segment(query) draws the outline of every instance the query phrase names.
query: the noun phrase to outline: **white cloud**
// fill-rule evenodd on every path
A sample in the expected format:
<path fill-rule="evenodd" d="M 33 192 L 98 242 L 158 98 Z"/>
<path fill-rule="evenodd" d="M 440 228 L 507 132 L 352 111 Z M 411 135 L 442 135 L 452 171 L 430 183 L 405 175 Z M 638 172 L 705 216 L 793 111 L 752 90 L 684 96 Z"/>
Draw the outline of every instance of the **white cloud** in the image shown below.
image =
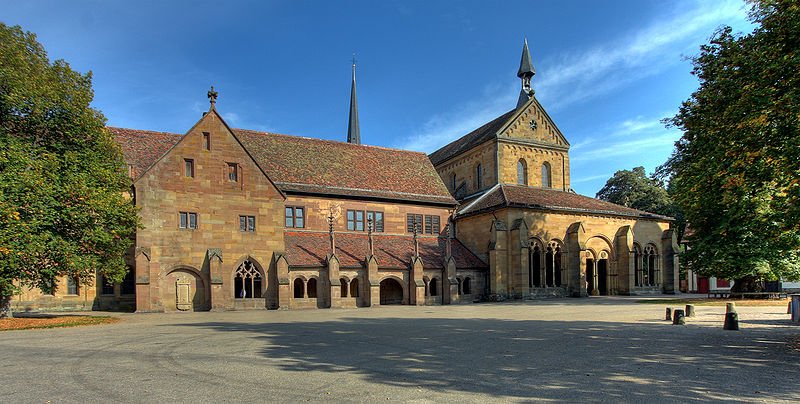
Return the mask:
<path fill-rule="evenodd" d="M 743 2 L 736 0 L 700 2 L 693 9 L 678 13 L 664 21 L 656 22 L 621 40 L 576 53 L 560 55 L 558 61 L 543 61 L 541 79 L 534 85 L 541 99 L 553 110 L 606 93 L 634 81 L 659 73 L 672 64 L 680 62 L 682 53 L 686 51 L 696 51 L 697 46 L 708 38 L 713 29 L 723 24 L 742 26 L 746 23 L 746 10 Z"/>
<path fill-rule="evenodd" d="M 574 184 L 588 182 L 594 181 L 600 179 L 606 179 L 610 178 L 613 174 L 601 174 L 597 175 L 594 175 L 577 179 L 571 179 L 569 183 Z"/>

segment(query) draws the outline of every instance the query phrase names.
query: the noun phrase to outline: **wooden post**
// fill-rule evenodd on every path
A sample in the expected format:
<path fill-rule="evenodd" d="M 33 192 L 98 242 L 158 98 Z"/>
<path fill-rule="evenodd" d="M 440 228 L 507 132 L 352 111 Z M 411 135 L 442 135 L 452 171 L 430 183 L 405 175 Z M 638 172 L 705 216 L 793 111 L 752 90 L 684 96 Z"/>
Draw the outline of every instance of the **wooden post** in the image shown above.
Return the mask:
<path fill-rule="evenodd" d="M 673 325 L 685 325 L 685 314 L 683 309 L 676 309 L 674 310 L 673 319 Z"/>

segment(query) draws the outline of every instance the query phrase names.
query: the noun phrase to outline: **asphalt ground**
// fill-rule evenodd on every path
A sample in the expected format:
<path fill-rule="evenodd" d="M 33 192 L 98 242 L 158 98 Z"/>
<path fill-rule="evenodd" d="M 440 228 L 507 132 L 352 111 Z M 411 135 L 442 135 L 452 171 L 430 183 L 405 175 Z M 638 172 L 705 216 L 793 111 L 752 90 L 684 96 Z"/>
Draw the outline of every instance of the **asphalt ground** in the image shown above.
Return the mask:
<path fill-rule="evenodd" d="M 153 314 L 122 314 L 118 324 L 72 328 L 0 332 L 0 403 L 84 402 L 290 402 L 313 401 L 358 402 L 515 402 L 519 401 L 618 402 L 684 402 L 689 401 L 800 402 L 800 353 L 797 349 L 800 327 L 790 323 L 785 306 L 739 307 L 740 331 L 722 330 L 725 307 L 696 306 L 697 315 L 681 327 L 663 320 L 666 305 L 637 304 L 635 298 L 595 297 L 591 298 L 423 307 L 398 306 L 360 309 Z"/>

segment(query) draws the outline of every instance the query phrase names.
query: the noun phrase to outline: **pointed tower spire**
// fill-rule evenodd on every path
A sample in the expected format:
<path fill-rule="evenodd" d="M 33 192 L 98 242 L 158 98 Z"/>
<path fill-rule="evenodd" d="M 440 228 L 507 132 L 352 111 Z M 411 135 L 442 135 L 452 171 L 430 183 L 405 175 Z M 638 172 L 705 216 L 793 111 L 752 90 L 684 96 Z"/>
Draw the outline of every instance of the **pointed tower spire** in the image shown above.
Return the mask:
<path fill-rule="evenodd" d="M 351 92 L 350 109 L 347 141 L 348 143 L 361 144 L 357 102 L 356 89 L 356 78 L 355 74 L 356 70 L 356 61 L 354 55 L 352 63 L 352 79 Z"/>
<path fill-rule="evenodd" d="M 520 65 L 517 75 L 522 81 L 522 87 L 517 106 L 518 109 L 527 102 L 534 93 L 531 86 L 531 79 L 535 74 L 535 70 L 531 60 L 527 39 L 525 39 L 524 42 Z"/>

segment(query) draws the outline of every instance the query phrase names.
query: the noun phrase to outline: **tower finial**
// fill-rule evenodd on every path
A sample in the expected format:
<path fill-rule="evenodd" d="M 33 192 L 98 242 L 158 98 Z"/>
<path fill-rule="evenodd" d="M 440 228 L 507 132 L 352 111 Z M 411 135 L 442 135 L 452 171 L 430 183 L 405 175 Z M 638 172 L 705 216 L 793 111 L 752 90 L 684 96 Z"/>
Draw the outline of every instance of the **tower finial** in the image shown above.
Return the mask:
<path fill-rule="evenodd" d="M 355 54 L 353 54 L 352 65 L 352 78 L 351 91 L 350 110 L 348 128 L 348 134 L 347 139 L 348 143 L 361 144 L 357 102 L 356 89 L 356 63 Z"/>
<path fill-rule="evenodd" d="M 217 91 L 215 91 L 214 87 L 212 84 L 210 91 L 208 91 L 207 96 L 209 98 L 211 107 L 212 109 L 215 108 L 216 98 L 217 100 L 218 95 Z"/>
<path fill-rule="evenodd" d="M 534 92 L 531 86 L 531 79 L 535 74 L 535 70 L 531 60 L 530 53 L 528 47 L 527 38 L 525 38 L 523 48 L 520 65 L 517 75 L 522 81 L 522 87 L 517 106 L 518 108 L 525 104 L 530 98 Z"/>

